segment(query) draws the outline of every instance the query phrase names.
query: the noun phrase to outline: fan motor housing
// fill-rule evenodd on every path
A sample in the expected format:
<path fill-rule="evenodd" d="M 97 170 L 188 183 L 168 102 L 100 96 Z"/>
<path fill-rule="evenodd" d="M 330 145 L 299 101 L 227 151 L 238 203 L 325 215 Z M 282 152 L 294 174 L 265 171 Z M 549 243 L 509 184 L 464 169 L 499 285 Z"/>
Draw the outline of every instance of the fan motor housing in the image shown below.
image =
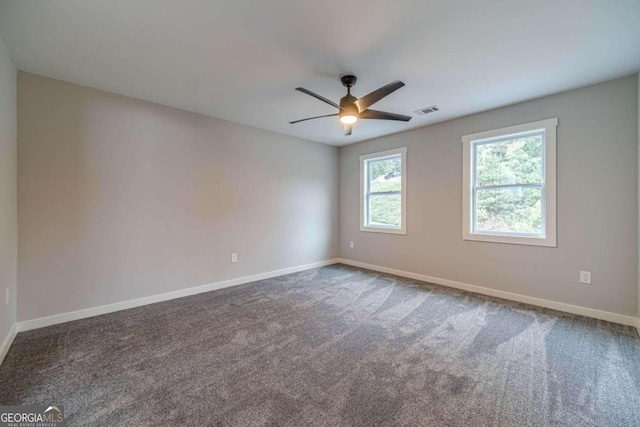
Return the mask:
<path fill-rule="evenodd" d="M 341 109 L 340 112 L 340 116 L 347 115 L 355 115 L 356 117 L 360 114 L 358 108 L 354 102 L 358 99 L 352 95 L 348 94 L 342 98 L 341 97 L 340 104 Z"/>

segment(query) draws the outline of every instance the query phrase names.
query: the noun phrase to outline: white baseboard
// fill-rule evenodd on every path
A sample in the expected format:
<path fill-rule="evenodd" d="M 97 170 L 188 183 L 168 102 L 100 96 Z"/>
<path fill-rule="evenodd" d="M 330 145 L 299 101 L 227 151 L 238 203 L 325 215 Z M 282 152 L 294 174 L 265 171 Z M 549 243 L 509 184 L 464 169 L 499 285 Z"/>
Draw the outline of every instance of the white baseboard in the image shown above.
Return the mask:
<path fill-rule="evenodd" d="M 585 316 L 636 327 L 640 335 L 640 319 L 634 317 L 542 299 L 449 280 L 345 259 L 333 259 L 234 279 L 233 279 L 141 298 L 35 319 L 19 322 L 12 329 L 0 348 L 0 363 L 6 354 L 17 332 L 25 331 L 114 312 L 201 293 L 289 274 L 306 270 L 339 263 L 437 284 L 500 298 Z"/>
<path fill-rule="evenodd" d="M 18 324 L 14 323 L 8 334 L 5 338 L 0 347 L 0 364 L 2 363 L 18 331 Z"/>
<path fill-rule="evenodd" d="M 589 317 L 635 327 L 640 331 L 640 319 L 635 317 L 567 304 L 498 290 L 440 278 L 384 267 L 346 259 L 339 259 L 340 263 L 361 268 L 390 274 L 459 289 L 471 292 L 529 304 L 560 311 Z"/>
<path fill-rule="evenodd" d="M 18 331 L 22 332 L 67 322 L 119 311 L 155 303 L 188 296 L 234 286 L 271 278 L 338 263 L 338 259 L 332 259 L 319 262 L 252 275 L 234 279 L 179 290 L 161 294 L 95 307 L 29 320 L 18 322 Z"/>

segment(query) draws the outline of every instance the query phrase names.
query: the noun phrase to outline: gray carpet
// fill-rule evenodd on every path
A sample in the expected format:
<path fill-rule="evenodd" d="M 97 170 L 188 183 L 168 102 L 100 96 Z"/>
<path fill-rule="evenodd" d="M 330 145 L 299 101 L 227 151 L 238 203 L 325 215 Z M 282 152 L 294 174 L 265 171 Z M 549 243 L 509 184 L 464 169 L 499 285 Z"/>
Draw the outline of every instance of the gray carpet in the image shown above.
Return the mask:
<path fill-rule="evenodd" d="M 375 426 L 379 425 L 436 426 L 640 426 L 640 340 L 633 328 L 490 298 L 402 278 L 337 265 L 18 334 L 0 370 L 0 403 L 5 404 L 64 404 L 69 425 L 88 426 L 216 425 L 259 426 Z"/>

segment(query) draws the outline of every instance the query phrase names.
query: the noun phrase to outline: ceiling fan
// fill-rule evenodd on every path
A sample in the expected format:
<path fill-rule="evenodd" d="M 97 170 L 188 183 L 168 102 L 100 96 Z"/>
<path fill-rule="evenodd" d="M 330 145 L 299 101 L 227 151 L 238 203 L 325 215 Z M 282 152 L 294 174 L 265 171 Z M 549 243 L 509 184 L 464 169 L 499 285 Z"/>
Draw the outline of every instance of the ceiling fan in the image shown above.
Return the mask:
<path fill-rule="evenodd" d="M 392 82 L 378 89 L 359 99 L 353 96 L 350 91 L 352 87 L 356 84 L 357 78 L 353 75 L 346 75 L 341 77 L 341 82 L 347 89 L 347 95 L 342 98 L 339 105 L 324 97 L 306 89 L 301 87 L 294 89 L 311 96 L 332 106 L 339 109 L 338 113 L 319 116 L 302 119 L 290 122 L 290 124 L 295 124 L 304 121 L 326 117 L 339 116 L 341 122 L 343 123 L 345 136 L 351 135 L 353 126 L 356 121 L 360 119 L 372 119 L 401 121 L 408 122 L 412 117 L 399 114 L 375 110 L 367 109 L 372 105 L 405 85 L 404 83 L 398 80 Z"/>

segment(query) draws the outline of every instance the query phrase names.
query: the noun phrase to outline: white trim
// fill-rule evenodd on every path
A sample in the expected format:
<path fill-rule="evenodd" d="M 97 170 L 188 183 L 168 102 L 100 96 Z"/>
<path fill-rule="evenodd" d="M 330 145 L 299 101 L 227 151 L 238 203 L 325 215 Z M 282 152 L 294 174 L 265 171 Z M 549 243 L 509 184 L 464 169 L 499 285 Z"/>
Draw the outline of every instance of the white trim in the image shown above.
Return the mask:
<path fill-rule="evenodd" d="M 558 118 L 552 118 L 513 126 L 470 134 L 462 136 L 462 142 L 480 141 L 497 137 L 506 137 L 549 127 L 556 127 L 558 124 Z"/>
<path fill-rule="evenodd" d="M 0 348 L 0 364 L 6 355 L 17 333 L 67 322 L 114 312 L 211 291 L 275 277 L 338 263 L 385 273 L 464 290 L 471 292 L 529 304 L 552 309 L 636 327 L 640 335 L 640 319 L 634 317 L 557 302 L 517 294 L 420 274 L 339 258 L 244 277 L 185 289 L 157 295 L 86 309 L 15 323 Z"/>
<path fill-rule="evenodd" d="M 14 323 L 8 334 L 5 338 L 0 347 L 0 365 L 4 360 L 5 356 L 6 356 L 11 345 L 18 331 L 18 324 Z"/>
<path fill-rule="evenodd" d="M 339 259 L 340 263 L 352 266 L 399 276 L 459 289 L 471 292 L 523 303 L 555 310 L 570 313 L 630 326 L 640 327 L 640 319 L 630 316 L 558 302 L 508 292 L 435 277 L 365 263 L 346 259 Z"/>
<path fill-rule="evenodd" d="M 179 298 L 248 283 L 311 269 L 330 265 L 338 263 L 338 259 L 333 259 L 313 263 L 238 278 L 179 290 L 151 296 L 95 307 L 39 318 L 18 322 L 18 331 L 22 332 L 100 315 Z"/>
<path fill-rule="evenodd" d="M 359 156 L 360 161 L 376 158 L 391 157 L 400 154 L 407 154 L 407 147 L 402 147 L 400 148 L 392 149 L 380 152 L 366 154 Z"/>
<path fill-rule="evenodd" d="M 556 128 L 558 124 L 558 118 L 554 118 L 545 120 L 477 133 L 462 136 L 463 148 L 463 189 L 462 193 L 463 221 L 462 227 L 464 240 L 552 247 L 557 247 L 556 212 L 556 151 L 557 141 Z M 522 236 L 473 232 L 471 208 L 473 195 L 471 190 L 472 182 L 472 151 L 475 144 L 497 137 L 507 137 L 538 130 L 545 130 L 544 155 L 544 166 L 543 203 L 545 211 L 545 236 Z"/>
<path fill-rule="evenodd" d="M 407 224 L 407 183 L 408 179 L 407 172 L 407 147 L 400 148 L 362 155 L 359 157 L 360 161 L 360 231 L 381 233 L 406 235 Z M 399 228 L 386 226 L 376 226 L 366 225 L 367 208 L 365 197 L 365 184 L 368 174 L 366 166 L 365 168 L 366 161 L 373 159 L 379 159 L 387 157 L 397 156 L 401 155 L 401 225 Z"/>

